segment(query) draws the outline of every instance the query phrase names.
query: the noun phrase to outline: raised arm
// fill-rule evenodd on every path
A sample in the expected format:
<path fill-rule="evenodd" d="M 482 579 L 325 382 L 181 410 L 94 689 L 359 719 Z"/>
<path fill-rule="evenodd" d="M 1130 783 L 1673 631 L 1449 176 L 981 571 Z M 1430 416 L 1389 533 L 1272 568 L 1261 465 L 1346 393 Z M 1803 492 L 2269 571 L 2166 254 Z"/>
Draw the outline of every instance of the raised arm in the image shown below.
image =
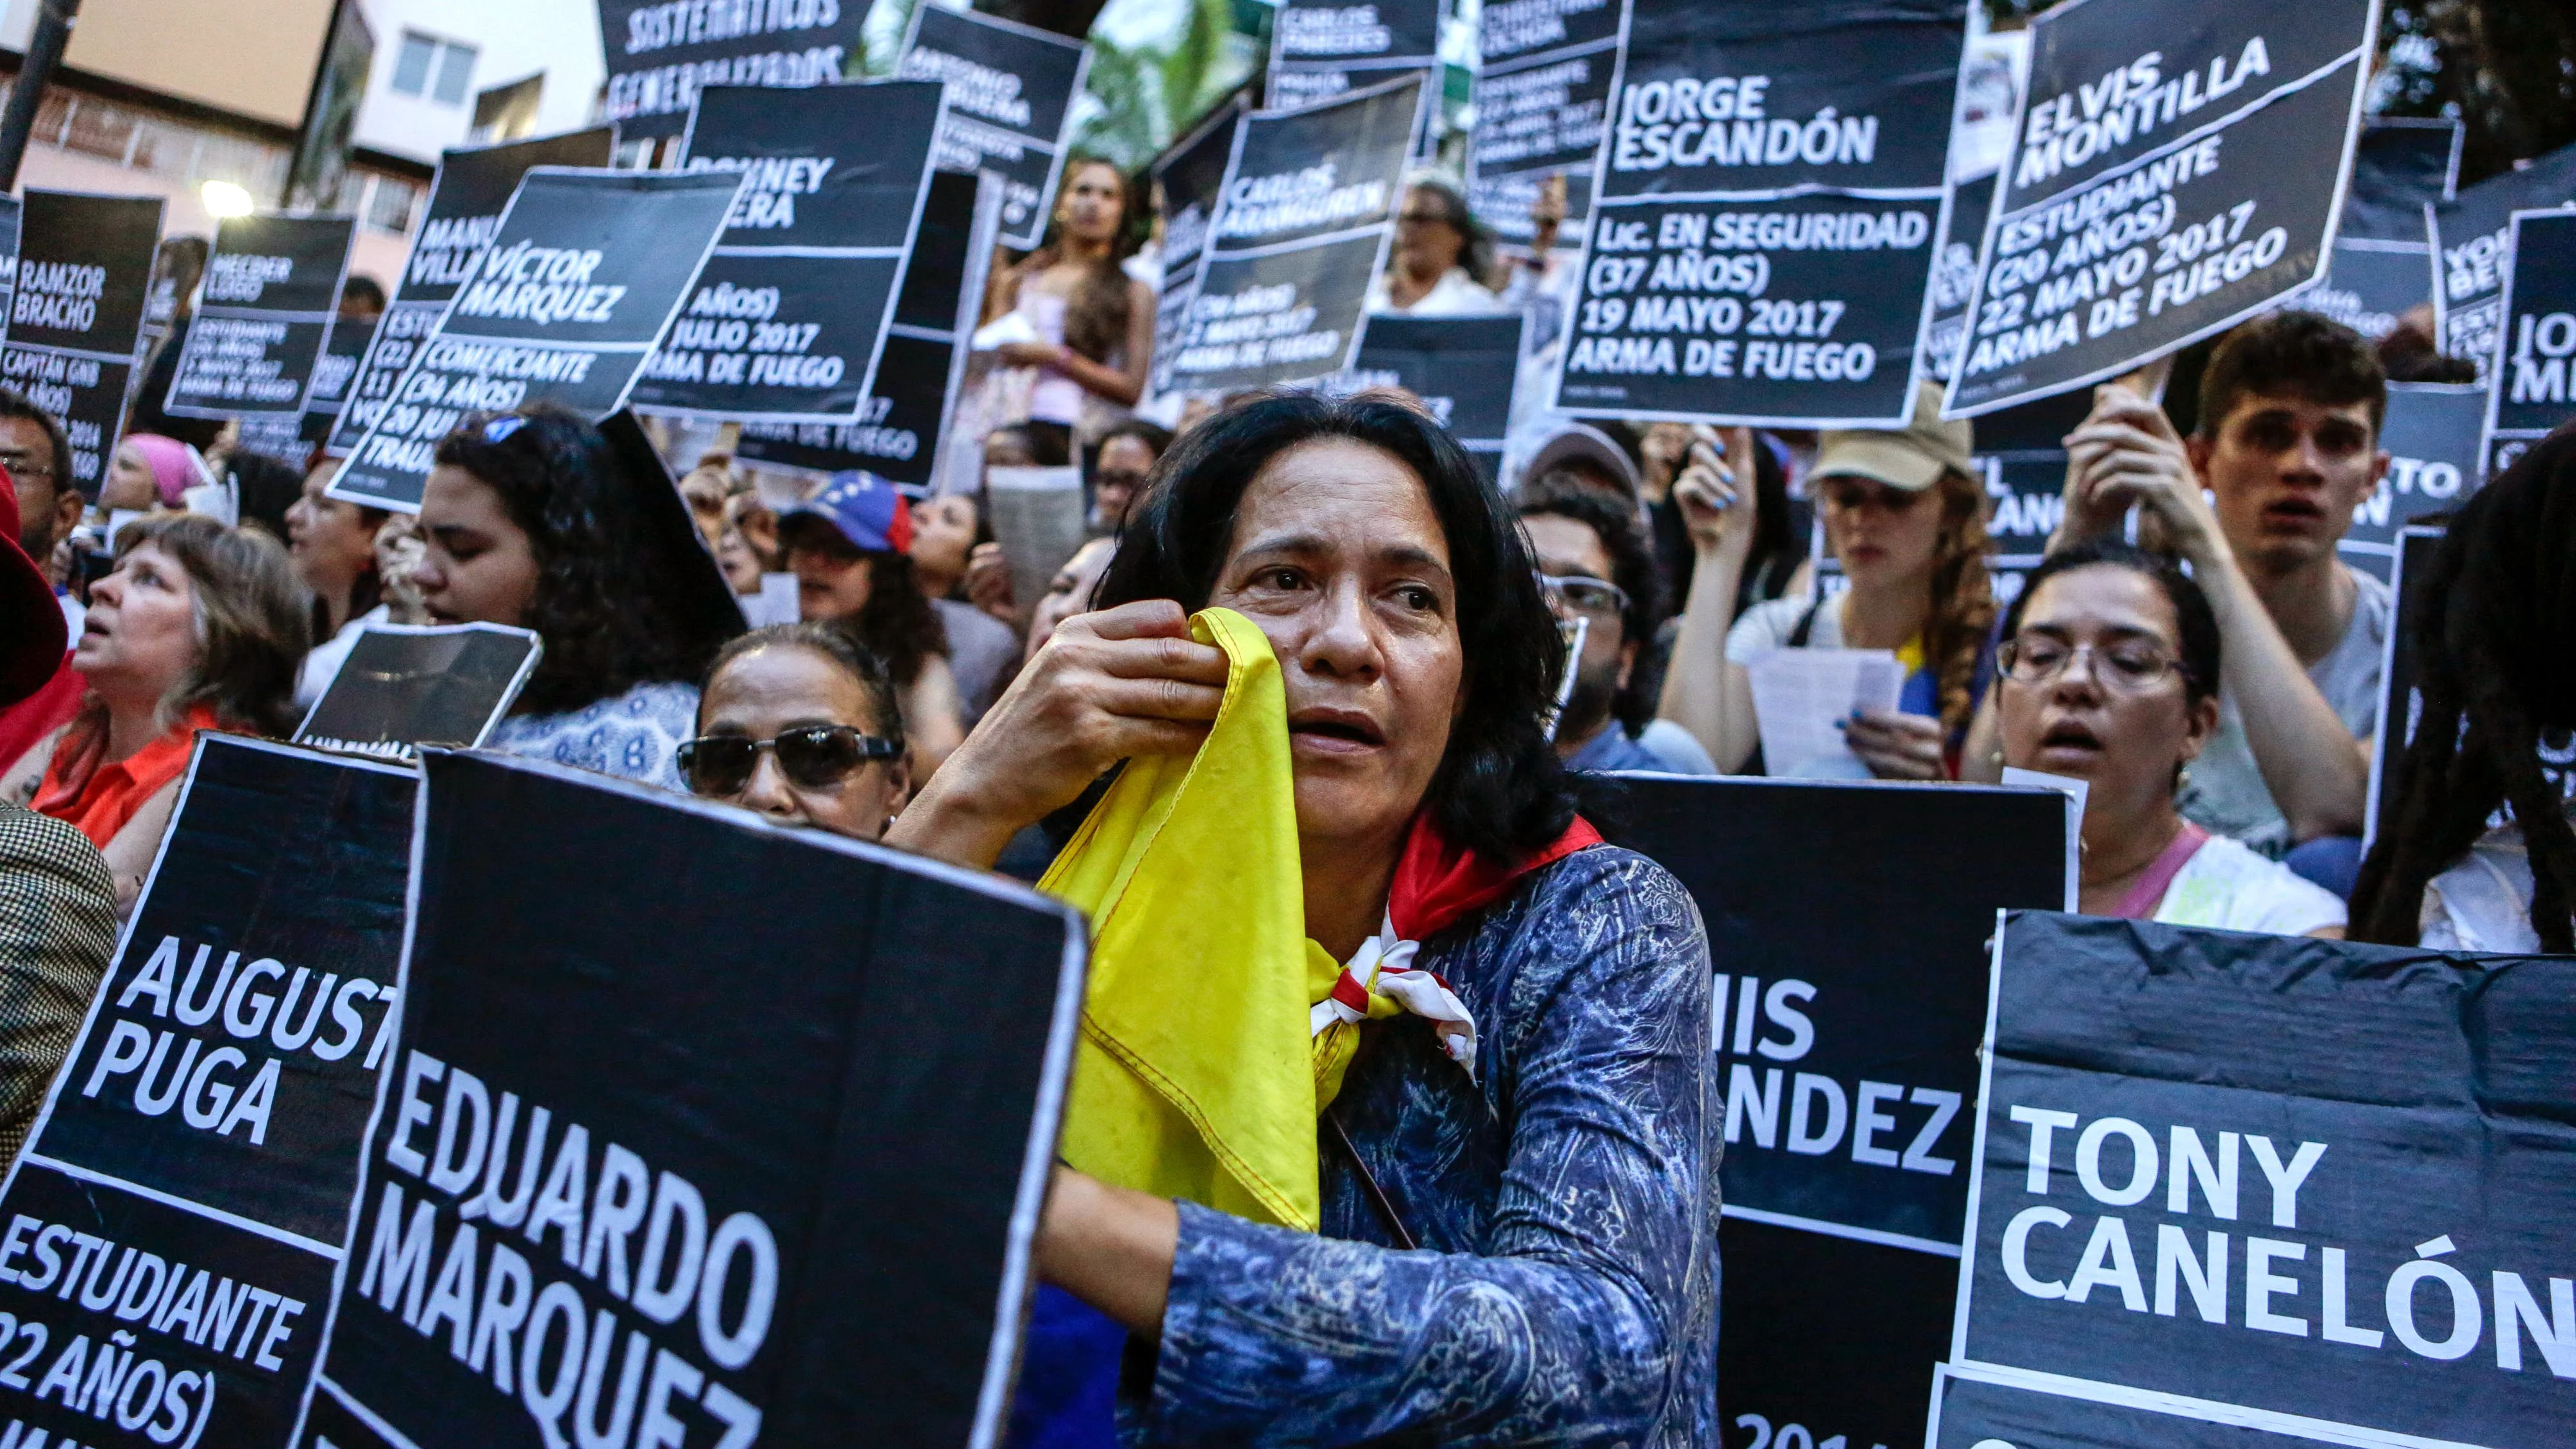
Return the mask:
<path fill-rule="evenodd" d="M 1759 742 L 1749 678 L 1743 667 L 1727 659 L 1725 649 L 1743 574 L 1755 537 L 1759 490 L 1753 486 L 1753 442 L 1749 428 L 1730 429 L 1725 437 L 1725 459 L 1719 459 L 1717 431 L 1700 427 L 1672 492 L 1695 550 L 1695 566 L 1659 704 L 1659 714 L 1689 730 L 1723 772 L 1740 770 Z"/>

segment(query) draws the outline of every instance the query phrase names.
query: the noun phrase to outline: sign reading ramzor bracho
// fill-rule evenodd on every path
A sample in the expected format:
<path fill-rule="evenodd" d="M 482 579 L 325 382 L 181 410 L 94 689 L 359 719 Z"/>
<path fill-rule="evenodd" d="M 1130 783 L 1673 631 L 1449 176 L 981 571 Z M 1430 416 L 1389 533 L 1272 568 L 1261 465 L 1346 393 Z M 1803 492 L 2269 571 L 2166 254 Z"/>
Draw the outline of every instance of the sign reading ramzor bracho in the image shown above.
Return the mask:
<path fill-rule="evenodd" d="M 164 204 L 158 199 L 30 190 L 25 193 L 15 291 L 11 298 L 6 351 L 0 353 L 0 378 L 62 421 L 72 450 L 72 483 L 94 500 L 121 428 Z"/>
<path fill-rule="evenodd" d="M 543 399 L 592 417 L 616 410 L 696 279 L 745 179 L 737 173 L 639 173 L 544 167 L 527 172 L 488 245 L 395 391 L 391 407 L 378 418 L 330 486 L 331 496 L 401 511 L 416 511 L 436 444 L 469 413 L 506 411 Z"/>

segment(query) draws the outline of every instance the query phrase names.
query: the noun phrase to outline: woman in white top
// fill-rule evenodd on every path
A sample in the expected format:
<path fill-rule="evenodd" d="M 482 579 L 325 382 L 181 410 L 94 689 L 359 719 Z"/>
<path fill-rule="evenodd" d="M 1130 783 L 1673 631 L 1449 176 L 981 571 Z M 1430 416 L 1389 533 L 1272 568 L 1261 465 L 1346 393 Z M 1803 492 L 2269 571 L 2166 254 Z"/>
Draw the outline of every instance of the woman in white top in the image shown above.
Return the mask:
<path fill-rule="evenodd" d="M 1410 177 L 1386 268 L 1373 283 L 1366 302 L 1369 312 L 1428 317 L 1490 314 L 1504 310 L 1501 298 L 1484 283 L 1495 274 L 1492 235 L 1475 220 L 1457 183 L 1443 173 L 1425 170 Z"/>
<path fill-rule="evenodd" d="M 296 573 L 314 597 L 314 638 L 321 641 L 306 657 L 296 689 L 296 703 L 309 707 L 329 687 L 365 625 L 388 621 L 391 612 L 379 602 L 382 591 L 376 563 L 375 536 L 388 514 L 385 510 L 327 497 L 323 491 L 340 466 L 339 460 L 324 458 L 308 472 L 300 498 L 286 511 L 289 551 Z"/>
<path fill-rule="evenodd" d="M 2006 765 L 2086 781 L 2078 899 L 2082 913 L 2232 930 L 2341 937 L 2345 908 L 2337 897 L 2231 839 L 2210 835 L 2181 818 L 2174 803 L 2179 781 L 2216 729 L 2221 637 L 2205 595 L 2173 562 L 2106 540 L 2051 555 L 2006 615 L 1995 700 Z"/>
<path fill-rule="evenodd" d="M 2566 777 L 2576 725 L 2576 543 L 2576 431 L 2561 427 L 2468 501 L 2454 518 L 2425 578 L 2407 580 L 2407 608 L 2421 708 L 2383 799 L 2377 836 L 2357 883 L 2353 911 L 2357 938 L 2391 944 L 2507 952 L 2576 953 L 2576 824 L 2571 824 Z"/>
<path fill-rule="evenodd" d="M 1073 160 L 1066 169 L 1047 244 L 1018 265 L 999 274 L 993 295 L 1024 317 L 1039 341 L 1003 343 L 996 352 L 1003 366 L 1039 368 L 1039 379 L 1030 397 L 1030 420 L 1054 430 L 1060 444 L 1093 435 L 1134 407 L 1142 394 L 1151 364 L 1156 304 L 1153 287 L 1127 273 L 1121 264 L 1133 249 L 1130 220 L 1135 210 L 1127 180 L 1112 162 L 1093 158 Z"/>
<path fill-rule="evenodd" d="M 677 747 L 695 734 L 699 679 L 723 641 L 741 629 L 738 610 L 727 623 L 693 604 L 700 591 L 685 570 L 709 570 L 693 529 L 666 539 L 639 489 L 670 484 L 628 476 L 597 429 L 567 411 L 540 404 L 526 412 L 472 417 L 439 444 L 418 515 L 428 545 L 415 577 L 435 623 L 489 622 L 533 629 L 542 639 L 543 655 L 489 747 L 681 790 Z"/>

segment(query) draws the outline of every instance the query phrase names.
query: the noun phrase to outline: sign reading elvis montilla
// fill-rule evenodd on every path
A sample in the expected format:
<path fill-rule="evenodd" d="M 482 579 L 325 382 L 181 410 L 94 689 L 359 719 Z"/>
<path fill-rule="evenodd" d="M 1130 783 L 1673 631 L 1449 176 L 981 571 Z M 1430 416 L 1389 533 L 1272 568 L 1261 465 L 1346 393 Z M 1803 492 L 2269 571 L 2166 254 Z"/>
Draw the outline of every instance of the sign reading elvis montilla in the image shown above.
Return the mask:
<path fill-rule="evenodd" d="M 508 411 L 546 400 L 593 418 L 616 410 L 692 288 L 746 178 L 734 172 L 642 173 L 543 167 L 528 171 L 500 218 L 492 243 L 475 256 L 466 280 L 404 374 L 388 409 L 378 416 L 329 487 L 330 496 L 401 511 L 416 511 L 436 446 L 468 413 Z"/>

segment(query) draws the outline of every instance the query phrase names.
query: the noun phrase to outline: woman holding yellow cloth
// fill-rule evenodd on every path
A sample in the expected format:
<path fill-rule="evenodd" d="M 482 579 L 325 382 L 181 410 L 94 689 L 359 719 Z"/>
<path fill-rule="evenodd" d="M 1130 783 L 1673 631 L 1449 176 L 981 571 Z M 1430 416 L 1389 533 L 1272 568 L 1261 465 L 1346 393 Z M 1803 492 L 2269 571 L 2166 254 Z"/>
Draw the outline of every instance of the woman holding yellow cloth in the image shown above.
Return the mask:
<path fill-rule="evenodd" d="M 1042 1276 L 1122 1324 L 1131 1336 L 1117 1424 L 1129 1444 L 1714 1445 L 1718 1117 L 1706 1063 L 1710 958 L 1690 897 L 1657 865 L 1602 843 L 1579 819 L 1544 730 L 1564 651 L 1507 508 L 1438 425 L 1392 401 L 1280 396 L 1225 411 L 1192 430 L 1157 467 L 1100 589 L 1101 610 L 1068 618 L 887 835 L 888 842 L 986 867 L 1014 832 L 1071 803 L 1120 760 L 1128 763 L 1047 881 L 1094 913 L 1096 954 L 1063 1152 L 1036 1249 Z"/>

